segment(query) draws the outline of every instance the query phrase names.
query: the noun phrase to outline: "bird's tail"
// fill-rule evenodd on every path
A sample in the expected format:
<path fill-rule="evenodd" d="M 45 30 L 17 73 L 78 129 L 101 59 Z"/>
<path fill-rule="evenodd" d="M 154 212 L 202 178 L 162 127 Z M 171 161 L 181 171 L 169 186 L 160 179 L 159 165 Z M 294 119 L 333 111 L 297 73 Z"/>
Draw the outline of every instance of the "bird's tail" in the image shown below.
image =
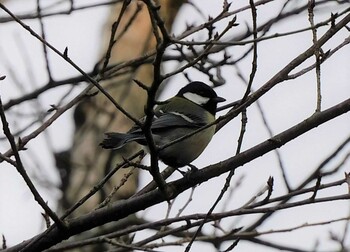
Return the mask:
<path fill-rule="evenodd" d="M 129 142 L 134 141 L 141 140 L 141 138 L 145 138 L 144 137 L 138 134 L 123 133 L 109 132 L 107 133 L 105 133 L 105 139 L 99 144 L 102 148 L 109 149 L 118 149 L 122 147 Z"/>

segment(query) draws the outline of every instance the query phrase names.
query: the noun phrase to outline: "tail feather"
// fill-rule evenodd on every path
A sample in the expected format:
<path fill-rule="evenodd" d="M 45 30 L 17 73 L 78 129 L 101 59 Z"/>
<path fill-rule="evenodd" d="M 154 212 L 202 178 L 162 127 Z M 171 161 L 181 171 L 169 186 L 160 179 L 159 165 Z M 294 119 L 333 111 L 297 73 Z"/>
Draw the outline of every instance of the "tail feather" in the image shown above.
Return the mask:
<path fill-rule="evenodd" d="M 122 147 L 129 142 L 134 141 L 141 140 L 143 136 L 125 133 L 107 132 L 109 133 L 105 133 L 105 139 L 99 144 L 102 148 L 107 149 L 118 149 Z"/>

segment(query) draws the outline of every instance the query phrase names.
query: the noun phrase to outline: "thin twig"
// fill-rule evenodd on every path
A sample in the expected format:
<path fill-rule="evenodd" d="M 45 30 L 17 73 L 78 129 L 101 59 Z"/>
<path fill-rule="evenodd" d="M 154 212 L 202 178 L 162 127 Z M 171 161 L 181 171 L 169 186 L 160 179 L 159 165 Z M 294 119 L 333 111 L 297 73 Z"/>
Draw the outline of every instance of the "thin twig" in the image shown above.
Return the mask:
<path fill-rule="evenodd" d="M 33 194 L 34 198 L 38 203 L 44 210 L 53 220 L 55 222 L 59 229 L 65 229 L 66 227 L 65 223 L 61 220 L 59 218 L 51 209 L 43 199 L 35 187 L 33 183 L 27 173 L 24 167 L 19 154 L 15 140 L 10 130 L 2 104 L 2 100 L 0 96 L 0 115 L 3 126 L 3 130 L 10 144 L 14 156 L 16 160 L 16 165 L 15 167 L 26 183 L 32 194 Z"/>
<path fill-rule="evenodd" d="M 26 136 L 22 137 L 21 136 L 21 140 L 18 144 L 18 150 L 19 150 L 23 149 L 26 144 L 30 141 L 35 138 L 40 134 L 42 133 L 56 120 L 64 113 L 78 103 L 87 96 L 87 94 L 91 89 L 93 86 L 91 83 L 85 90 L 78 95 L 65 105 L 57 109 L 53 115 L 49 118 L 41 125 L 36 129 Z M 9 157 L 13 155 L 14 153 L 12 149 L 11 149 L 4 153 L 3 154 L 8 157 Z M 3 161 L 0 156 L 0 163 Z"/>
<path fill-rule="evenodd" d="M 317 95 L 317 99 L 316 112 L 320 112 L 321 110 L 321 103 L 322 99 L 321 90 L 321 67 L 320 69 L 321 63 L 320 65 L 321 57 L 321 48 L 316 46 L 315 45 L 315 49 L 314 53 L 316 62 L 316 68 L 315 66 L 316 74 L 316 80 L 317 86 L 316 84 Z M 314 14 L 315 0 L 308 0 L 308 13 L 310 25 L 312 27 L 312 40 L 314 45 L 318 44 L 317 43 L 317 28 L 315 28 L 314 19 Z"/>
<path fill-rule="evenodd" d="M 145 111 L 146 119 L 142 129 L 147 141 L 147 144 L 150 152 L 151 160 L 151 168 L 150 172 L 158 186 L 161 191 L 166 195 L 168 195 L 166 183 L 160 174 L 159 170 L 158 161 L 158 150 L 156 146 L 152 135 L 151 128 L 152 123 L 154 115 L 153 108 L 155 105 L 155 100 L 157 91 L 159 87 L 164 79 L 161 73 L 161 67 L 162 59 L 166 49 L 170 43 L 170 39 L 165 27 L 164 22 L 161 18 L 158 13 L 159 8 L 155 6 L 152 2 L 153 1 L 145 0 L 144 1 L 148 9 L 152 26 L 152 31 L 157 43 L 156 48 L 157 50 L 153 64 L 153 81 L 151 87 L 147 91 L 148 95 L 146 107 Z"/>
<path fill-rule="evenodd" d="M 103 76 L 106 69 L 110 60 L 113 47 L 116 44 L 117 40 L 118 39 L 115 39 L 117 31 L 118 28 L 122 18 L 127 8 L 131 1 L 132 0 L 124 0 L 120 11 L 116 22 L 113 23 L 112 26 L 110 38 L 109 43 L 107 47 L 106 55 L 105 55 L 103 64 L 102 68 L 100 72 L 102 76 Z"/>
<path fill-rule="evenodd" d="M 83 204 L 97 192 L 101 189 L 104 185 L 120 168 L 124 166 L 128 163 L 126 160 L 132 160 L 136 158 L 144 153 L 143 150 L 140 151 L 132 155 L 128 158 L 122 162 L 116 165 L 103 179 L 99 181 L 99 183 L 94 186 L 88 193 L 75 204 L 66 211 L 61 217 L 63 220 L 67 217 Z"/>
<path fill-rule="evenodd" d="M 40 4 L 40 0 L 37 0 L 37 10 L 38 18 L 40 25 L 41 32 L 41 36 L 44 41 L 46 41 L 46 36 L 43 19 L 42 14 L 42 10 Z M 47 46 L 44 44 L 42 44 L 43 48 L 45 62 L 46 66 L 46 70 L 49 78 L 49 81 L 51 81 L 53 80 L 50 67 L 48 56 Z"/>
<path fill-rule="evenodd" d="M 65 60 L 67 62 L 75 69 L 85 77 L 85 79 L 91 83 L 102 93 L 110 100 L 117 109 L 130 119 L 137 125 L 141 126 L 140 122 L 130 114 L 121 106 L 117 103 L 113 97 L 99 84 L 97 80 L 94 79 L 86 73 L 76 64 L 68 57 L 68 48 L 65 48 L 65 51 L 62 53 L 57 49 L 45 40 L 32 29 L 22 21 L 15 16 L 11 11 L 2 4 L 0 2 L 0 8 L 2 9 L 9 15 L 19 24 L 33 36 L 37 39 L 42 43 L 44 44 L 59 56 Z"/>

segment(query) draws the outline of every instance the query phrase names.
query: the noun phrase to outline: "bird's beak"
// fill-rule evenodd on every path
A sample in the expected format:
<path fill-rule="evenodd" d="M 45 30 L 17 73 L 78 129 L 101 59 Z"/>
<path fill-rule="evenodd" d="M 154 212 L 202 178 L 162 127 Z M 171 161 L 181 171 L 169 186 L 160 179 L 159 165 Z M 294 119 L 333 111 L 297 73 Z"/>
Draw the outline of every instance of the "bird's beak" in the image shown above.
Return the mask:
<path fill-rule="evenodd" d="M 218 103 L 226 101 L 227 100 L 221 97 L 216 97 L 212 99 L 214 100 L 214 101 Z"/>

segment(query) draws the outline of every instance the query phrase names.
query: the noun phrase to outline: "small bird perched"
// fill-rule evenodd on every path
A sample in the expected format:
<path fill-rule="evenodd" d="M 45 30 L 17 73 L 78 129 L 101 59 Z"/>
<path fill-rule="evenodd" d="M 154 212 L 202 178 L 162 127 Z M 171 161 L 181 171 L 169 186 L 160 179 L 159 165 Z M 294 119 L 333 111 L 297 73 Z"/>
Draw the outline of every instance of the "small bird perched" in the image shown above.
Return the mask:
<path fill-rule="evenodd" d="M 161 149 L 158 153 L 159 158 L 166 164 L 175 168 L 182 167 L 188 165 L 202 153 L 215 133 L 215 125 L 209 127 L 189 137 L 168 146 L 162 149 L 163 146 L 195 131 L 206 125 L 211 123 L 215 120 L 215 116 L 218 103 L 226 100 L 218 96 L 212 88 L 202 82 L 196 81 L 188 84 L 179 91 L 176 96 L 169 99 L 163 102 L 155 108 L 153 121 L 151 127 L 152 136 L 156 147 Z M 117 133 L 113 132 L 105 133 L 106 137 L 100 145 L 106 149 L 118 149 L 130 142 L 134 141 L 142 145 L 147 146 L 147 142 L 143 132 L 139 126 L 135 125 L 126 133 Z M 145 121 L 145 116 L 141 121 Z"/>

